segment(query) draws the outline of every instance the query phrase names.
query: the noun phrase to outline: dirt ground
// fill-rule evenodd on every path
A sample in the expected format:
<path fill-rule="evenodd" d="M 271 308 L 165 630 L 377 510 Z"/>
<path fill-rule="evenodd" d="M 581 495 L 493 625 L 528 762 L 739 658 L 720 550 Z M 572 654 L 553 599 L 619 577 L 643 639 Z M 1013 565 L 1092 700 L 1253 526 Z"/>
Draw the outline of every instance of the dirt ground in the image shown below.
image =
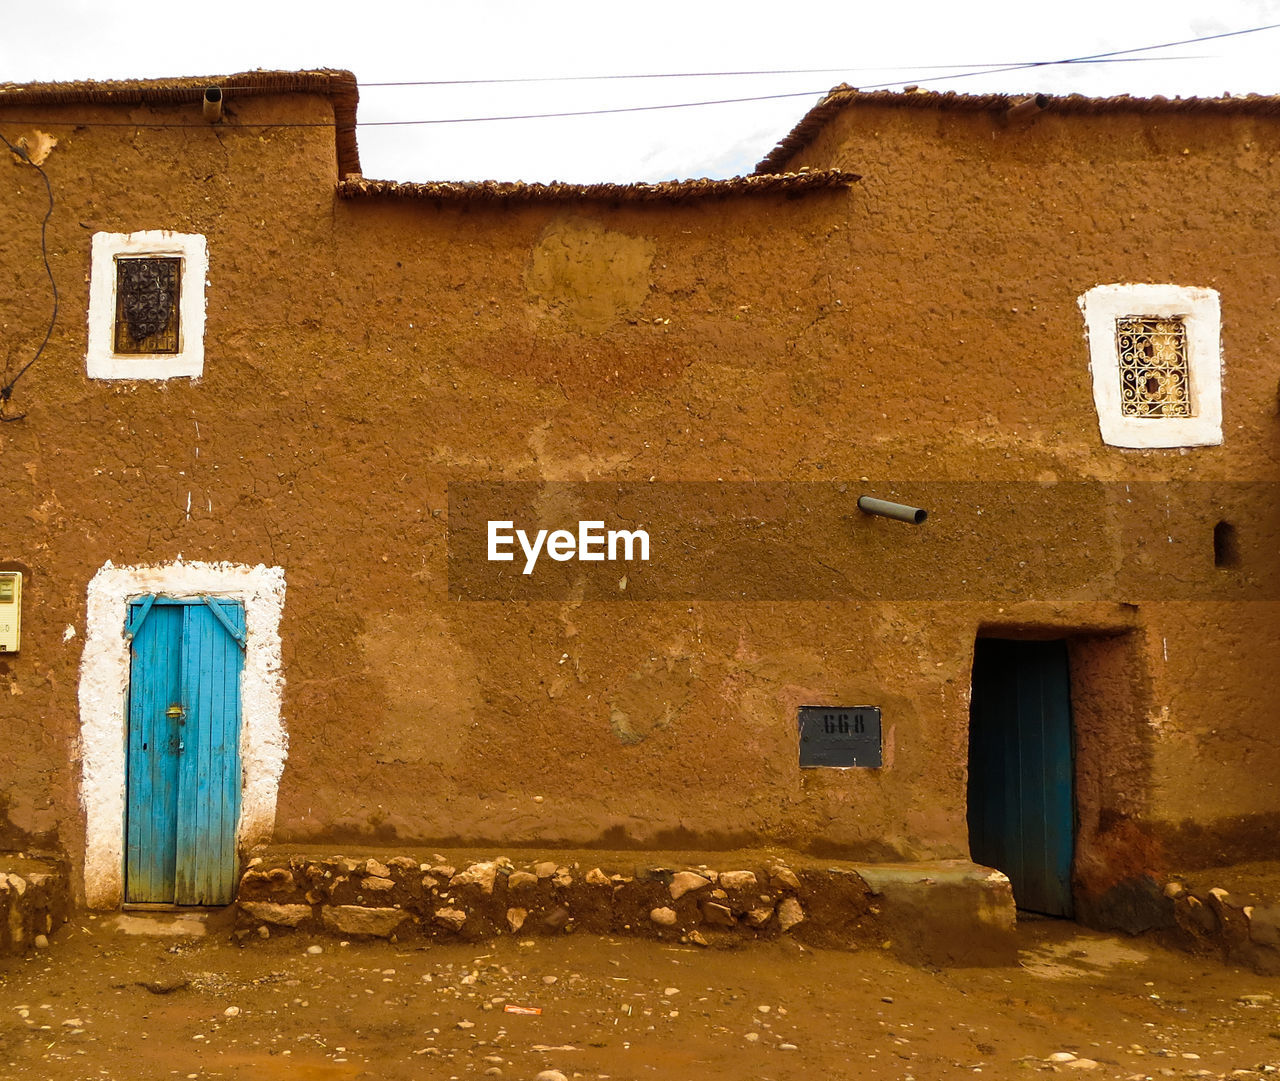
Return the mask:
<path fill-rule="evenodd" d="M 932 971 L 906 966 L 879 949 L 830 953 L 782 941 L 723 951 L 576 935 L 466 945 L 363 943 L 282 935 L 235 944 L 228 926 L 154 915 L 95 918 L 80 914 L 42 952 L 0 962 L 0 1078 L 68 1079 L 380 1079 L 536 1078 L 543 1070 L 583 1079 L 887 1079 L 920 1081 L 969 1073 L 1005 1079 L 1037 1072 L 1079 1071 L 1101 1078 L 1261 1077 L 1280 1071 L 1280 981 L 1057 921 L 1023 921 L 1021 963 L 1016 967 Z M 506 1012 L 507 1005 L 540 1009 L 540 1014 Z"/>

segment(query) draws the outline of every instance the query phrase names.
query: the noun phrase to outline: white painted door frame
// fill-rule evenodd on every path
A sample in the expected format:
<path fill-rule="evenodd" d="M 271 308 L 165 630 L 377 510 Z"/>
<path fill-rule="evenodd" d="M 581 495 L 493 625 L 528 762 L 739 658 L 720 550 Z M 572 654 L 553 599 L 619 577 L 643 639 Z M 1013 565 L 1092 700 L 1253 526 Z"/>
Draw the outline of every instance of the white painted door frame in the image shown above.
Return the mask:
<path fill-rule="evenodd" d="M 79 685 L 80 729 L 80 797 L 85 814 L 84 894 L 89 908 L 118 908 L 123 900 L 127 714 L 130 644 L 124 632 L 128 599 L 149 594 L 183 597 L 212 596 L 240 600 L 244 605 L 247 625 L 240 740 L 242 785 L 237 844 L 239 852 L 270 839 L 274 825 L 277 794 L 287 752 L 287 738 L 281 714 L 282 691 L 280 623 L 286 589 L 283 568 L 181 561 L 167 564 L 118 567 L 107 561 L 88 585 L 86 630 Z"/>

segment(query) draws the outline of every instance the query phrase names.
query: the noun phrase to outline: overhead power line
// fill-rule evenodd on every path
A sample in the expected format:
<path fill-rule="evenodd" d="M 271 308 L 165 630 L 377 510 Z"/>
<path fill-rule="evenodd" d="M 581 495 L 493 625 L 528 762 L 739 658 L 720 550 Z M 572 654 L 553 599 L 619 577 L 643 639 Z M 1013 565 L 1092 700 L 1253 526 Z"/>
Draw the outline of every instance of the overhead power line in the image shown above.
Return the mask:
<path fill-rule="evenodd" d="M 914 73 L 917 78 L 925 78 L 919 73 L 940 70 L 1004 69 L 1024 62 L 1003 61 L 982 63 L 915 65 L 895 65 L 868 67 L 851 67 L 692 72 L 541 76 L 436 80 L 417 80 L 360 82 L 361 89 L 415 87 L 435 87 L 573 82 L 745 77 L 811 74 L 854 74 L 860 72 L 900 71 Z M 1179 56 L 1175 57 L 1117 57 L 1097 60 L 1098 63 L 1152 63 L 1209 58 L 1205 56 Z"/>
<path fill-rule="evenodd" d="M 361 88 L 424 86 L 496 85 L 553 82 L 597 81 L 789 75 L 794 74 L 849 74 L 861 71 L 909 71 L 914 73 L 961 68 L 966 69 L 963 74 L 944 78 L 960 78 L 993 72 L 1027 69 L 1042 66 L 1110 62 L 1140 62 L 1200 59 L 1205 57 L 1181 57 L 1139 58 L 1128 55 L 1240 36 L 1280 28 L 1280 23 L 1255 27 L 1152 45 L 1116 50 L 1060 60 L 906 66 L 744 70 L 740 71 L 586 75 L 376 82 L 361 82 Z M 898 85 L 902 80 L 895 80 L 869 89 Z M 926 76 L 916 75 L 923 81 Z"/>
<path fill-rule="evenodd" d="M 828 89 L 824 89 L 659 104 L 556 111 L 552 112 L 399 120 L 358 121 L 360 127 L 398 127 L 564 118 L 646 112 L 822 96 Z M 913 79 L 901 79 L 859 86 L 861 90 L 885 89 L 913 82 L 932 83 L 1050 67 L 1081 66 L 1098 63 L 1109 63 L 1133 53 L 1142 53 L 1280 29 L 1277 23 L 1162 43 L 1052 60 L 1018 62 L 999 67 L 986 67 L 937 76 L 920 75 L 917 67 Z M 188 122 L 85 121 L 78 126 L 91 127 L 154 128 L 191 128 L 208 126 L 204 121 Z M 236 125 L 248 128 L 330 128 L 333 124 L 324 122 L 250 123 Z M 391 85 L 450 85 L 424 82 L 395 84 L 361 84 L 368 86 Z M 525 80 L 464 80 L 469 83 L 526 81 Z M 609 77 L 563 77 L 566 82 L 581 78 L 610 78 Z M 30 123 L 34 121 L 11 119 L 10 123 Z M 1180 60 L 1182 56 L 1158 59 Z"/>
<path fill-rule="evenodd" d="M 1100 62 L 1113 58 L 1141 52 L 1147 52 L 1256 33 L 1280 28 L 1278 23 L 1157 44 L 1116 50 L 1060 60 L 1022 63 L 1000 68 L 954 75 L 944 75 L 927 81 L 932 82 L 963 78 L 981 74 L 994 74 L 1010 71 L 1032 69 L 1037 67 L 1075 65 Z M 895 82 L 862 89 L 877 89 L 899 84 Z"/>

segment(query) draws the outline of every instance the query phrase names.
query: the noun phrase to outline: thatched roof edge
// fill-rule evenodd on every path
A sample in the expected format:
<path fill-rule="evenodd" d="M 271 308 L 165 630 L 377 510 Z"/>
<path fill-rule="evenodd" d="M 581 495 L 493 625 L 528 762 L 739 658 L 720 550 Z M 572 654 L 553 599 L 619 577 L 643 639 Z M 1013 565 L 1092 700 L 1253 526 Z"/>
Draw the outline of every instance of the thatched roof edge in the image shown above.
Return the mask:
<path fill-rule="evenodd" d="M 348 177 L 338 184 L 338 195 L 348 199 L 375 197 L 456 202 L 499 202 L 514 203 L 582 201 L 649 202 L 783 193 L 788 194 L 847 186 L 860 180 L 859 175 L 839 170 L 816 170 L 793 173 L 761 175 L 757 174 L 720 180 L 704 179 L 629 184 L 607 183 L 585 184 L 482 181 L 478 182 L 401 182 Z"/>
<path fill-rule="evenodd" d="M 772 174 L 783 168 L 794 155 L 809 144 L 832 118 L 847 107 L 868 106 L 1003 113 L 1034 94 L 991 94 L 975 95 L 919 90 L 862 92 L 844 83 L 830 90 L 756 166 L 755 174 Z M 1160 96 L 1144 98 L 1127 95 L 1099 98 L 1077 95 L 1049 96 L 1046 110 L 1056 113 L 1092 115 L 1111 113 L 1156 113 L 1280 115 L 1280 95 L 1251 95 L 1211 98 L 1171 98 Z"/>
<path fill-rule="evenodd" d="M 223 91 L 224 101 L 231 102 L 237 98 L 292 93 L 315 93 L 329 98 L 334 108 L 338 176 L 361 172 L 356 134 L 356 113 L 358 101 L 358 84 L 353 72 L 336 69 L 318 69 L 309 71 L 252 71 L 228 75 L 137 80 L 85 81 L 52 83 L 0 84 L 0 107 L 81 104 L 131 105 L 200 103 L 205 88 L 218 87 Z"/>

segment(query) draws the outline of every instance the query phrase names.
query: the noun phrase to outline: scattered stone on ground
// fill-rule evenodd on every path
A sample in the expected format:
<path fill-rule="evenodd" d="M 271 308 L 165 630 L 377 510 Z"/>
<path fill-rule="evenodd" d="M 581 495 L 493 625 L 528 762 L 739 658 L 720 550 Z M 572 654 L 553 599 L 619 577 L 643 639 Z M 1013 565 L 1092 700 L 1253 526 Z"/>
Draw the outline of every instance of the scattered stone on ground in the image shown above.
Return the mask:
<path fill-rule="evenodd" d="M 313 1078 L 329 1081 L 563 1077 L 571 1081 L 799 1079 L 848 1076 L 853 1062 L 860 1081 L 929 1081 L 969 1073 L 1003 1080 L 1041 1072 L 1118 1079 L 1257 1081 L 1280 1071 L 1280 1009 L 1265 977 L 1056 921 L 1030 921 L 1021 928 L 1022 965 L 937 971 L 909 967 L 878 946 L 851 952 L 805 947 L 789 936 L 739 949 L 702 949 L 674 942 L 592 935 L 398 943 L 383 939 L 349 940 L 345 948 L 322 948 L 302 931 L 278 927 L 268 939 L 234 937 L 229 917 L 202 938 L 151 936 L 85 917 L 54 933 L 48 949 L 0 961 L 0 1077 L 13 1081 L 134 1081 L 144 1060 L 149 1076 L 259 1081 Z"/>

